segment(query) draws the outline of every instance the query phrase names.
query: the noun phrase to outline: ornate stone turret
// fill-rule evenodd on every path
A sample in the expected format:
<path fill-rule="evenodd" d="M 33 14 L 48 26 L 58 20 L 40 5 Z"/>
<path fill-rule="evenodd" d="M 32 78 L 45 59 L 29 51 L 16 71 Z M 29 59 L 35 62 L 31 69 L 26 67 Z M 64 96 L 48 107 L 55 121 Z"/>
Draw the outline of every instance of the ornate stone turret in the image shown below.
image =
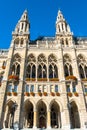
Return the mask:
<path fill-rule="evenodd" d="M 28 18 L 28 14 L 26 10 L 25 10 L 22 16 L 21 17 L 21 18 L 18 22 L 13 33 L 12 32 L 13 36 L 17 35 L 21 36 L 19 35 L 29 35 L 30 33 L 30 29 L 29 31 L 30 27 L 30 24 Z"/>
<path fill-rule="evenodd" d="M 14 31 L 12 33 L 12 37 L 13 35 L 12 40 L 10 47 L 13 47 L 14 46 L 18 48 L 18 47 L 22 47 L 26 46 L 27 43 L 27 47 L 30 39 L 30 23 L 28 19 L 28 15 L 27 10 L 25 10 L 22 15 L 16 26 Z"/>
<path fill-rule="evenodd" d="M 71 35 L 72 34 L 70 28 L 65 19 L 61 11 L 59 9 L 57 18 L 56 23 L 56 34 L 58 35 L 59 34 L 64 35 L 68 35 L 66 34 Z"/>
<path fill-rule="evenodd" d="M 59 9 L 57 18 L 56 23 L 56 39 L 60 40 L 63 45 L 66 45 L 64 44 L 69 45 L 72 41 L 72 37 L 73 33 L 71 32 L 70 27 L 67 23 L 61 11 Z"/>

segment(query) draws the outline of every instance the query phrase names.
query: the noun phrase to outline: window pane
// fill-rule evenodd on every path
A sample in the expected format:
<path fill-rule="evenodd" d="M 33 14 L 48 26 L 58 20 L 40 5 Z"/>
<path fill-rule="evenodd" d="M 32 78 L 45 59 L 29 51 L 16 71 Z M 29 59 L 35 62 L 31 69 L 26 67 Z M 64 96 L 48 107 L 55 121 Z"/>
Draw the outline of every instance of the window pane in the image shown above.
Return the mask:
<path fill-rule="evenodd" d="M 29 92 L 29 85 L 26 85 L 26 92 Z"/>
<path fill-rule="evenodd" d="M 14 86 L 14 92 L 17 92 L 17 86 Z"/>
<path fill-rule="evenodd" d="M 67 92 L 70 92 L 70 85 L 67 85 Z"/>
<path fill-rule="evenodd" d="M 77 87 L 73 86 L 73 92 L 76 92 L 76 88 Z"/>
<path fill-rule="evenodd" d="M 43 86 L 44 92 L 47 92 L 47 86 Z"/>
<path fill-rule="evenodd" d="M 38 92 L 41 92 L 42 86 L 38 86 Z"/>
<path fill-rule="evenodd" d="M 51 92 L 54 92 L 54 87 L 55 86 L 51 85 Z"/>
<path fill-rule="evenodd" d="M 12 86 L 10 84 L 7 89 L 7 92 L 12 92 Z"/>
<path fill-rule="evenodd" d="M 31 85 L 31 87 L 30 91 L 33 92 L 34 92 L 34 85 Z"/>
<path fill-rule="evenodd" d="M 87 87 L 85 87 L 85 91 L 87 94 Z"/>
<path fill-rule="evenodd" d="M 58 85 L 55 85 L 55 92 L 58 92 Z"/>

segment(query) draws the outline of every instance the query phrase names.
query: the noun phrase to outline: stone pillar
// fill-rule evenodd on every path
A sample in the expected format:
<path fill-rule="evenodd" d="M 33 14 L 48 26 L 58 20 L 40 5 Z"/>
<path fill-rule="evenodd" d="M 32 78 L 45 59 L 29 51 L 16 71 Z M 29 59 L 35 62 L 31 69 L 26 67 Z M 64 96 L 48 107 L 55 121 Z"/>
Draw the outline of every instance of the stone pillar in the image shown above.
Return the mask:
<path fill-rule="evenodd" d="M 48 110 L 47 113 L 47 129 L 51 129 L 51 117 L 50 110 Z"/>
<path fill-rule="evenodd" d="M 34 110 L 33 123 L 33 129 L 37 128 L 37 112 L 38 111 Z"/>
<path fill-rule="evenodd" d="M 4 113 L 4 118 L 3 127 L 5 128 L 6 119 L 8 111 L 8 106 L 6 106 L 5 115 Z"/>
<path fill-rule="evenodd" d="M 58 73 L 59 77 L 60 80 L 65 80 L 64 68 L 63 59 L 63 51 L 61 46 L 58 50 L 57 56 L 58 55 L 59 56 L 58 63 L 58 68 L 61 68 L 59 69 L 58 70 L 58 72 L 59 74 Z M 61 74 L 61 72 L 62 72 L 62 73 Z"/>

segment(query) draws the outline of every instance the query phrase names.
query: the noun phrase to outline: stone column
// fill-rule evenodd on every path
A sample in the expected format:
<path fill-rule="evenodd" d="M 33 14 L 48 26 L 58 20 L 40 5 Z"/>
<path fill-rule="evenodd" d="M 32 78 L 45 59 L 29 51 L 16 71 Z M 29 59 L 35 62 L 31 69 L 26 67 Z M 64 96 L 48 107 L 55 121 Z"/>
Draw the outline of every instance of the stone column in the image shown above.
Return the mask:
<path fill-rule="evenodd" d="M 51 114 L 49 113 L 51 113 L 49 109 L 47 112 L 47 129 L 51 129 Z"/>
<path fill-rule="evenodd" d="M 8 106 L 6 106 L 5 114 L 4 115 L 4 119 L 3 126 L 5 129 L 6 119 L 8 111 Z"/>
<path fill-rule="evenodd" d="M 38 111 L 34 110 L 33 123 L 33 129 L 37 128 L 37 112 Z"/>

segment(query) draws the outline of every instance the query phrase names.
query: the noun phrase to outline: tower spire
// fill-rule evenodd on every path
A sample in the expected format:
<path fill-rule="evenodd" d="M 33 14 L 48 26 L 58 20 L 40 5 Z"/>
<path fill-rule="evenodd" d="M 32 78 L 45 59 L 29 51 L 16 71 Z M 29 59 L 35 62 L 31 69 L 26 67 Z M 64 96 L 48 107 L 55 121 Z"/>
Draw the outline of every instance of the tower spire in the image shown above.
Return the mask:
<path fill-rule="evenodd" d="M 15 28 L 14 32 L 11 34 L 16 35 L 25 35 L 23 34 L 29 35 L 30 33 L 29 28 L 30 30 L 30 24 L 28 18 L 28 14 L 27 10 L 25 10 L 22 15 Z"/>
<path fill-rule="evenodd" d="M 70 27 L 67 23 L 61 11 L 59 9 L 56 22 L 56 34 L 62 34 L 60 35 L 70 34 L 68 35 L 72 34 L 70 28 Z"/>

